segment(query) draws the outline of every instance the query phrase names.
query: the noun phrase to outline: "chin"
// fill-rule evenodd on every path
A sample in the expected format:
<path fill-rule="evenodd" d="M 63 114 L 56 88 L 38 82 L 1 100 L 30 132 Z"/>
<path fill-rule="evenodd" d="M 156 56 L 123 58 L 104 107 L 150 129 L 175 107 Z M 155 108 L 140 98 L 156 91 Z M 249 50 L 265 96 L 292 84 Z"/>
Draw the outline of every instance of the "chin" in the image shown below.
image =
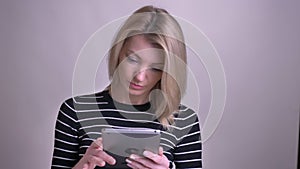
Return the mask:
<path fill-rule="evenodd" d="M 146 92 L 144 91 L 140 91 L 129 89 L 129 95 L 134 96 L 141 96 L 145 95 Z"/>
<path fill-rule="evenodd" d="M 140 96 L 144 94 L 144 92 L 134 91 L 129 91 L 129 95 L 136 96 Z"/>

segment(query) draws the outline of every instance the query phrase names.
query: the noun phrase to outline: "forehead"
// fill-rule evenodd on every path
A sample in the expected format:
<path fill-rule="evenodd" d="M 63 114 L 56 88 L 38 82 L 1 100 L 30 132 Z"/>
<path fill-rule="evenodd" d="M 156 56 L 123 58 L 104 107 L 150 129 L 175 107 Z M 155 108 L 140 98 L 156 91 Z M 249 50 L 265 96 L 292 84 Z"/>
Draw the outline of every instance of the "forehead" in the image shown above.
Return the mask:
<path fill-rule="evenodd" d="M 151 62 L 158 63 L 163 63 L 164 59 L 164 51 L 151 43 L 149 41 L 145 36 L 141 35 L 135 35 L 126 40 L 126 42 L 123 48 L 123 51 L 127 54 L 133 54 L 139 57 L 144 60 Z"/>

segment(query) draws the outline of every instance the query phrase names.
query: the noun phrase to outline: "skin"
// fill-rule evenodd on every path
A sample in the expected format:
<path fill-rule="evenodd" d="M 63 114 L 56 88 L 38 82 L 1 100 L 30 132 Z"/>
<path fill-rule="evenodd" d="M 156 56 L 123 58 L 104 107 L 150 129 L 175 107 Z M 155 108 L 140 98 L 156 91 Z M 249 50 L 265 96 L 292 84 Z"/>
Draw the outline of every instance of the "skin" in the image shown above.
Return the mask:
<path fill-rule="evenodd" d="M 111 84 L 111 88 L 110 93 L 113 98 L 119 102 L 127 104 L 143 104 L 149 101 L 149 95 L 154 86 L 158 83 L 161 78 L 164 61 L 164 58 L 160 49 L 155 48 L 141 35 L 136 35 L 127 40 L 120 53 L 118 71 Z M 114 158 L 103 151 L 102 138 L 99 138 L 93 142 L 87 150 L 83 157 L 76 165 L 73 169 L 93 169 L 97 166 L 104 167 L 106 164 L 113 165 L 117 162 Z M 135 169 L 164 169 L 169 168 L 169 161 L 163 153 L 162 147 L 160 147 L 158 155 L 146 150 L 142 157 L 132 153 L 126 160 L 128 167 Z"/>
<path fill-rule="evenodd" d="M 84 155 L 81 159 L 73 168 L 74 169 L 93 169 L 97 166 L 103 167 L 104 166 L 105 166 L 107 162 L 108 164 L 113 165 L 116 163 L 116 160 L 105 152 L 103 150 L 102 138 L 99 138 L 93 142 L 89 147 Z"/>
<path fill-rule="evenodd" d="M 127 166 L 128 166 L 134 169 L 164 169 L 169 168 L 169 162 L 166 156 L 163 155 L 163 150 L 161 146 L 159 149 L 159 153 L 157 154 L 155 154 L 149 151 L 144 151 L 143 155 L 145 156 L 143 157 L 133 154 L 127 159 L 126 158 Z"/>
<path fill-rule="evenodd" d="M 111 94 L 114 99 L 120 102 L 130 104 L 142 104 L 148 102 L 148 98 L 150 93 L 152 89 L 158 82 L 161 78 L 162 74 L 162 70 L 164 65 L 164 58 L 162 54 L 162 50 L 155 48 L 141 35 L 136 35 L 127 40 L 120 53 L 119 64 L 117 71 L 118 73 L 114 76 L 113 81 L 111 85 Z"/>

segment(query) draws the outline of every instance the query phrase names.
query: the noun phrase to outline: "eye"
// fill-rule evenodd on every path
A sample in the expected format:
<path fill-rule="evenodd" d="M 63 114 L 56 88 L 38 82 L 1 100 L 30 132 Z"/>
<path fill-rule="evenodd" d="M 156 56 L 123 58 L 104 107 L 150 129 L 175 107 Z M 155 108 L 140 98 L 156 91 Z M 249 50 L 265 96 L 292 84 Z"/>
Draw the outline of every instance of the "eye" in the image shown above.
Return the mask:
<path fill-rule="evenodd" d="M 128 55 L 127 57 L 127 61 L 131 63 L 138 63 L 138 61 L 134 56 Z"/>
<path fill-rule="evenodd" d="M 156 68 L 155 67 L 151 68 L 152 71 L 157 72 L 161 72 L 162 70 L 162 68 Z"/>

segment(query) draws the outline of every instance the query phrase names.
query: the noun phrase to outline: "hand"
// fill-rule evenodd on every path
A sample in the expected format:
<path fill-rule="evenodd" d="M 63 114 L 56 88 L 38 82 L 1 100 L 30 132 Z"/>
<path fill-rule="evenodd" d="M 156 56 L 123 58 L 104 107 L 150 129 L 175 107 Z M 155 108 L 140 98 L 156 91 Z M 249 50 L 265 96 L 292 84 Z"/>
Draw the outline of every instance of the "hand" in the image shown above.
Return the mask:
<path fill-rule="evenodd" d="M 163 148 L 159 146 L 159 150 L 158 154 L 155 154 L 149 151 L 144 151 L 143 153 L 144 157 L 139 156 L 135 154 L 129 155 L 131 156 L 127 159 L 126 160 L 128 166 L 134 169 L 168 169 L 169 167 L 169 161 L 165 155 L 163 153 Z"/>
<path fill-rule="evenodd" d="M 102 138 L 99 138 L 93 142 L 87 149 L 86 152 L 79 162 L 76 165 L 73 169 L 93 169 L 97 166 L 103 167 L 107 163 L 111 165 L 114 165 L 116 162 L 116 160 L 105 152 L 103 150 Z"/>

